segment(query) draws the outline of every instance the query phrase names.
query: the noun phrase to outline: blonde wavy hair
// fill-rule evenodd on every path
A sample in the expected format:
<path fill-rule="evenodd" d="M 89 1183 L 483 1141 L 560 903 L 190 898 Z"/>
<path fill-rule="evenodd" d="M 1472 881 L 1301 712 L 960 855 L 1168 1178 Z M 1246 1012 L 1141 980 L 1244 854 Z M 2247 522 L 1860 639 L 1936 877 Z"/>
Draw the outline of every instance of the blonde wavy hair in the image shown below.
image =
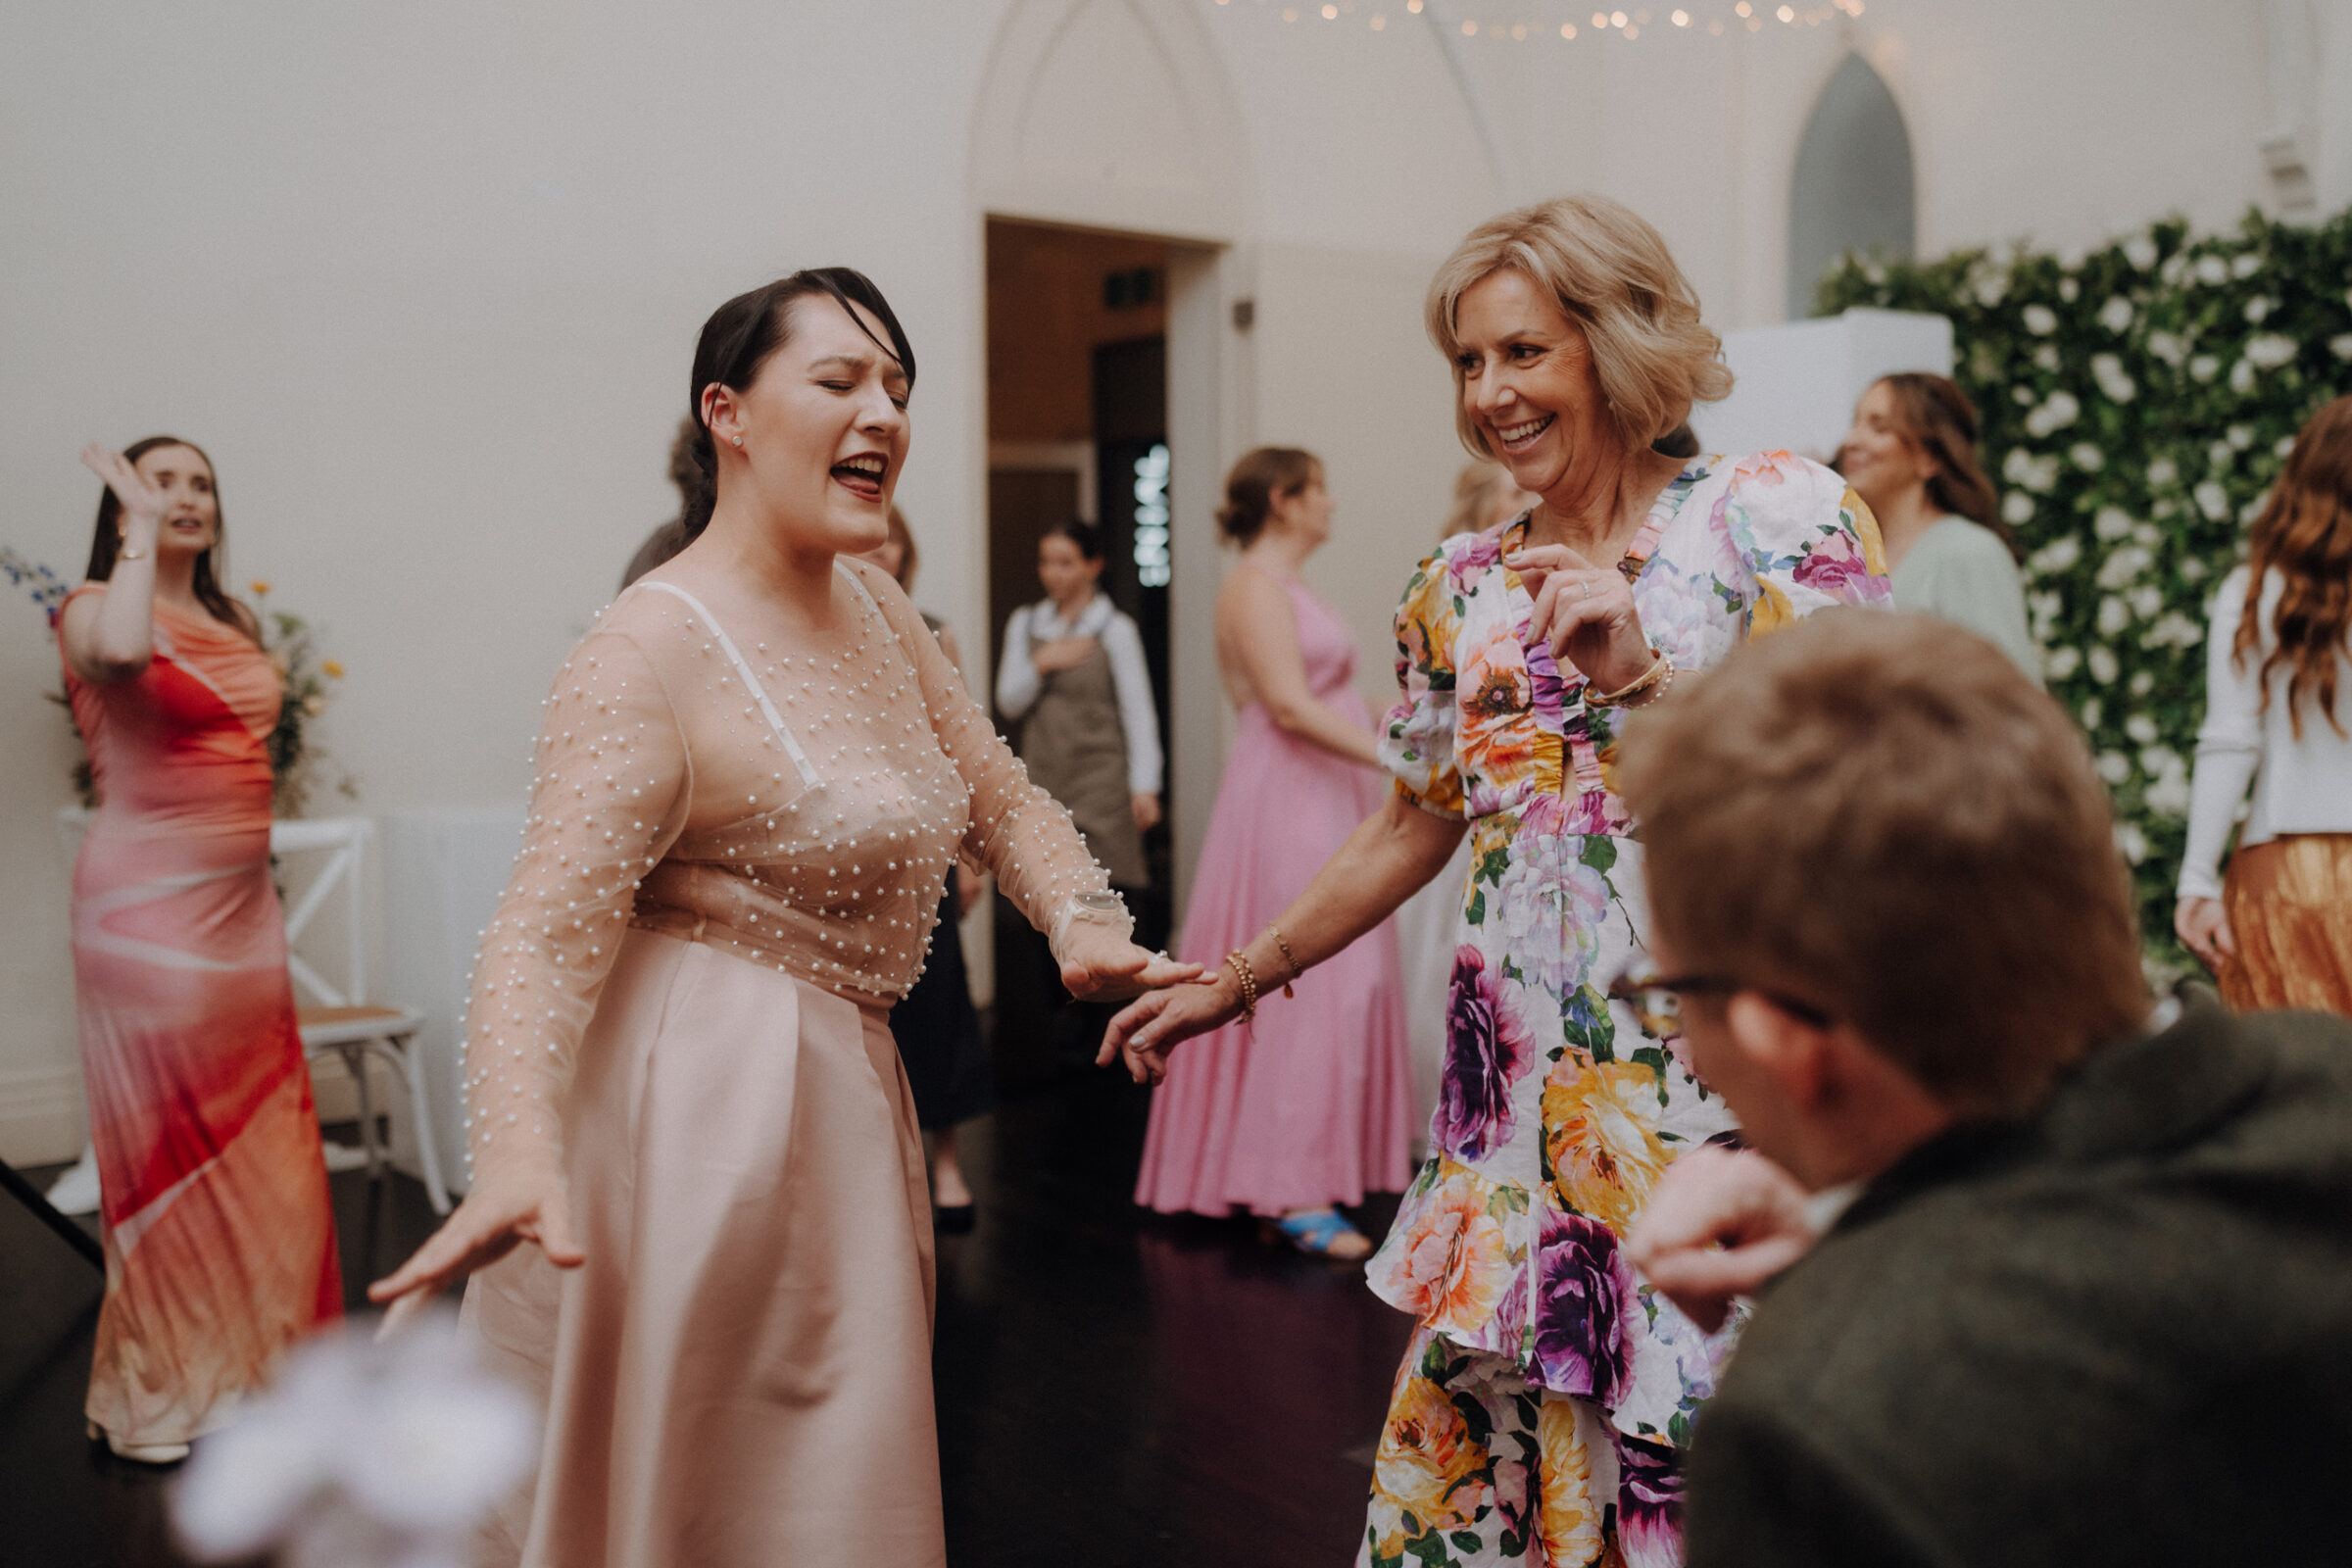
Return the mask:
<path fill-rule="evenodd" d="M 1502 214 L 1474 229 L 1438 270 L 1426 299 L 1428 333 L 1454 368 L 1457 428 L 1464 446 L 1482 459 L 1495 456 L 1460 398 L 1464 379 L 1454 324 L 1460 297 L 1475 284 L 1503 269 L 1516 269 L 1550 293 L 1563 313 L 1581 328 L 1591 349 L 1604 401 L 1628 452 L 1640 450 L 1679 426 L 1694 402 L 1718 401 L 1732 391 L 1733 374 L 1722 362 L 1720 336 L 1701 322 L 1699 301 L 1655 228 L 1620 202 L 1588 194 L 1564 197 Z"/>

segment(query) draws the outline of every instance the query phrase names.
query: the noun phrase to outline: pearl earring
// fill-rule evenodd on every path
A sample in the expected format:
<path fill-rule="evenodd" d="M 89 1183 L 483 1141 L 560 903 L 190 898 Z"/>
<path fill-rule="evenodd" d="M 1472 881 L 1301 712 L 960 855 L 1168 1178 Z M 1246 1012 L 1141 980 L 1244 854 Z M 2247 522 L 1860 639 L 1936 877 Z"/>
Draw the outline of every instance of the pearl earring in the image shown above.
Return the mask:
<path fill-rule="evenodd" d="M 732 443 L 735 447 L 740 449 L 743 445 L 743 437 L 739 434 L 732 437 Z"/>

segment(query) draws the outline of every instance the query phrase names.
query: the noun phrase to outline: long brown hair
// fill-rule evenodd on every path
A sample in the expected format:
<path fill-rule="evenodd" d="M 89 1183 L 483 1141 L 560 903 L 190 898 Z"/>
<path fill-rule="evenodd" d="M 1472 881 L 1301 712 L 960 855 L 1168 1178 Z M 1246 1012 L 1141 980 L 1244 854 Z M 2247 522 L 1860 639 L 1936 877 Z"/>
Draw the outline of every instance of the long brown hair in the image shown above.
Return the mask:
<path fill-rule="evenodd" d="M 2263 708 L 2267 710 L 2273 670 L 2292 664 L 2286 698 L 2294 735 L 2302 738 L 2301 703 L 2308 696 L 2339 735 L 2346 732 L 2335 711 L 2338 672 L 2352 625 L 2352 394 L 2327 403 L 2300 431 L 2282 472 L 2250 533 L 2250 585 L 2233 645 L 2233 657 L 2239 669 L 2259 647 L 2261 603 L 2267 575 L 2276 569 L 2284 585 L 2273 618 L 2274 649 L 2264 658 L 2259 674 Z"/>
<path fill-rule="evenodd" d="M 1297 495 L 1314 481 L 1321 469 L 1320 460 L 1304 449 L 1268 446 L 1250 450 L 1235 463 L 1226 479 L 1226 502 L 1215 514 L 1222 536 L 1244 548 L 1252 542 L 1270 519 L 1276 499 Z"/>
<path fill-rule="evenodd" d="M 168 446 L 186 447 L 204 461 L 212 482 L 216 513 L 216 541 L 197 557 L 193 574 L 193 594 L 213 617 L 257 640 L 257 623 L 246 609 L 227 595 L 220 585 L 225 566 L 224 515 L 221 509 L 218 473 L 208 454 L 193 443 L 172 435 L 154 435 L 135 442 L 123 449 L 122 456 L 133 465 L 149 452 Z M 110 580 L 122 544 L 120 522 L 122 505 L 111 488 L 103 489 L 97 513 L 92 547 L 85 575 L 92 583 Z"/>
<path fill-rule="evenodd" d="M 1942 513 L 1968 518 L 1997 534 L 2014 558 L 2023 559 L 2013 531 L 1999 516 L 1997 491 L 1979 461 L 1979 416 L 1964 391 L 1949 378 L 1926 372 L 1897 372 L 1879 378 L 1890 393 L 1900 434 L 1934 461 L 1936 470 L 1925 484 L 1929 499 Z"/>

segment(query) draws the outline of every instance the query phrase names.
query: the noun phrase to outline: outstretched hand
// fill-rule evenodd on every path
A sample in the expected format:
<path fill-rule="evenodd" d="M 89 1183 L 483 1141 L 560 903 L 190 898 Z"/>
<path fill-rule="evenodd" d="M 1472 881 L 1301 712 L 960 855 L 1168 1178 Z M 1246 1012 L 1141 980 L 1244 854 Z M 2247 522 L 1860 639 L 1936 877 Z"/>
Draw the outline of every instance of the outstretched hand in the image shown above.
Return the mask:
<path fill-rule="evenodd" d="M 147 479 L 125 456 L 92 441 L 80 454 L 80 461 L 96 474 L 115 495 L 123 513 L 120 523 L 126 538 L 136 529 L 152 537 L 169 507 L 169 497 Z"/>
<path fill-rule="evenodd" d="M 1663 1174 L 1626 1243 L 1626 1256 L 1654 1286 L 1705 1331 L 1712 1334 L 1727 1320 L 1735 1298 L 1751 1294 L 1803 1255 L 1818 1239 L 1806 1215 L 1806 1192 L 1786 1170 L 1758 1152 L 1703 1147 L 1678 1158 Z"/>
<path fill-rule="evenodd" d="M 1618 570 L 1595 566 L 1567 545 L 1541 545 L 1524 548 L 1504 558 L 1534 598 L 1530 634 L 1549 646 L 1556 662 L 1575 666 L 1596 692 L 1616 692 L 1646 673 L 1655 659 L 1642 625 L 1628 580 Z"/>
<path fill-rule="evenodd" d="M 390 1336 L 422 1310 L 455 1279 L 498 1260 L 525 1241 L 536 1244 L 557 1267 L 573 1268 L 585 1262 L 585 1254 L 573 1237 L 564 1179 L 549 1171 L 489 1178 L 477 1183 L 447 1221 L 397 1271 L 368 1287 L 369 1301 L 389 1307 L 379 1335 Z"/>
<path fill-rule="evenodd" d="M 1123 1057 L 1131 1076 L 1137 1083 L 1155 1084 L 1165 1078 L 1167 1054 L 1179 1043 L 1226 1024 L 1241 1013 L 1241 996 L 1221 971 L 1213 980 L 1155 990 L 1140 998 L 1110 1021 L 1097 1058 L 1098 1066 L 1106 1066 Z"/>
<path fill-rule="evenodd" d="M 1111 1002 L 1197 978 L 1201 972 L 1199 964 L 1181 963 L 1144 949 L 1108 927 L 1081 922 L 1072 925 L 1059 957 L 1061 980 L 1079 1001 Z"/>

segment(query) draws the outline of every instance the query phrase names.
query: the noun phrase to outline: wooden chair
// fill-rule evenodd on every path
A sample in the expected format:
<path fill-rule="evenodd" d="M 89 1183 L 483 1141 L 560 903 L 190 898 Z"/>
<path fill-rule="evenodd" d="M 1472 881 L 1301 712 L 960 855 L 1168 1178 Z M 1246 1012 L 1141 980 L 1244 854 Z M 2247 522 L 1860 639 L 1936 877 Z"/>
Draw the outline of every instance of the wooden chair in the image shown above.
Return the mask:
<path fill-rule="evenodd" d="M 276 821 L 271 826 L 271 853 L 281 860 L 300 855 L 322 854 L 325 858 L 286 913 L 290 972 L 297 992 L 299 1032 L 307 1057 L 338 1054 L 357 1085 L 363 1152 L 371 1179 L 382 1174 L 386 1161 L 367 1069 L 369 1056 L 385 1062 L 407 1091 L 423 1184 L 436 1214 L 452 1209 L 439 1158 L 422 1069 L 411 1047 L 425 1018 L 416 1010 L 368 1003 L 366 979 L 364 862 L 373 823 L 357 816 Z M 339 890 L 344 902 L 346 956 L 343 986 L 330 983 L 295 949 L 305 931 Z"/>

